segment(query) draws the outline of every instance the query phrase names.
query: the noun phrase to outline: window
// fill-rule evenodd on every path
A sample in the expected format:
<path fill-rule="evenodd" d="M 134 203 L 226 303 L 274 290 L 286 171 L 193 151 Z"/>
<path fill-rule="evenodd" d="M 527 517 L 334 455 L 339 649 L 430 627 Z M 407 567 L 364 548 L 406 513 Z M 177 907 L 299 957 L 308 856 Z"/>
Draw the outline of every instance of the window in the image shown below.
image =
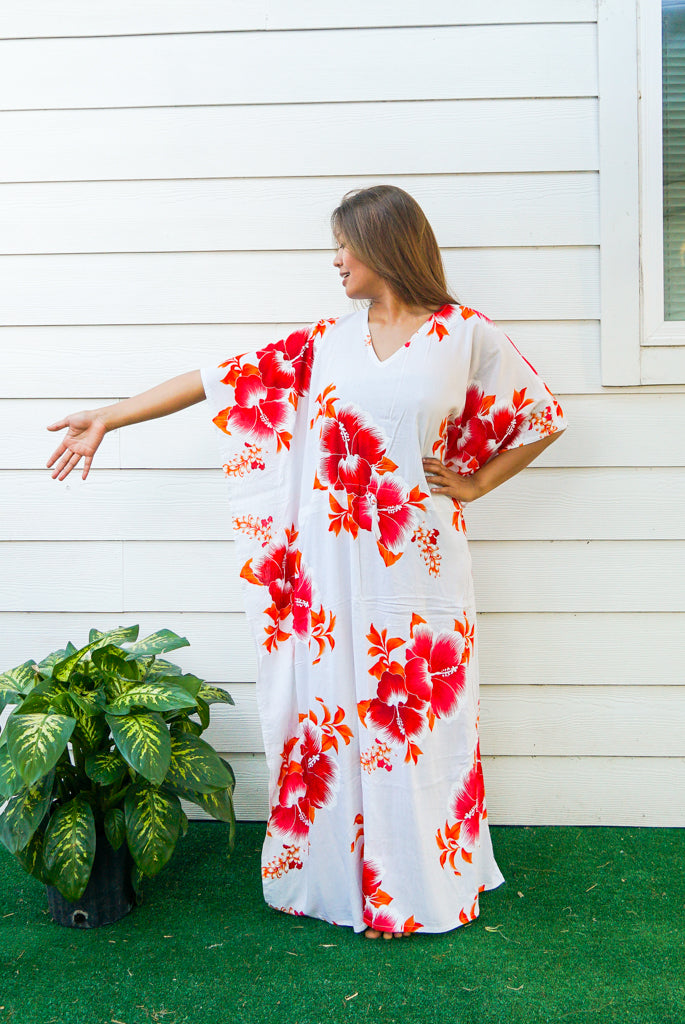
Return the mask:
<path fill-rule="evenodd" d="M 642 0 L 639 13 L 640 151 L 641 180 L 640 197 L 642 311 L 641 349 L 641 382 L 646 383 L 685 384 L 685 0 Z"/>
<path fill-rule="evenodd" d="M 685 0 L 662 0 L 662 86 L 663 218 L 664 303 L 664 321 L 685 321 Z"/>

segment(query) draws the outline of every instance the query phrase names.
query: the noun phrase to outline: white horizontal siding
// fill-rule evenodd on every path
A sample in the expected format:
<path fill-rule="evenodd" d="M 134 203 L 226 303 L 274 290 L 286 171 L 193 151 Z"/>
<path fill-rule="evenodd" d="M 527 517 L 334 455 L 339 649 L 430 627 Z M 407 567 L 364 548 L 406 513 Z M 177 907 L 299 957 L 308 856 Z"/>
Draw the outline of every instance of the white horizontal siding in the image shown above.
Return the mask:
<path fill-rule="evenodd" d="M 489 822 L 494 825 L 589 825 L 662 826 L 682 827 L 685 823 L 685 759 L 661 757 L 647 758 L 619 757 L 484 757 L 483 762 Z M 224 754 L 234 767 L 237 781 L 235 799 L 237 815 L 242 820 L 266 819 L 268 814 L 266 765 L 263 755 L 229 753 Z M 204 813 L 196 806 L 183 802 L 184 809 L 190 819 L 204 817 Z"/>
<path fill-rule="evenodd" d="M 597 101 L 591 98 L 545 99 L 397 101 L 336 104 L 319 103 L 231 107 L 227 106 L 0 112 L 0 181 L 49 181 L 133 178 L 262 177 L 391 174 L 399 172 L 416 174 L 530 171 L 585 171 L 598 169 Z"/>
<path fill-rule="evenodd" d="M 685 402 L 681 394 L 599 395 L 559 395 L 572 428 L 529 467 L 531 472 L 550 467 L 645 467 L 685 467 Z M 91 487 L 101 471 L 111 469 L 210 469 L 219 467 L 221 461 L 216 440 L 221 437 L 212 424 L 207 406 L 203 402 L 172 417 L 132 425 L 125 430 L 106 434 L 84 487 Z M 47 477 L 46 460 L 61 438 L 63 432 L 49 433 L 46 425 L 58 422 L 72 405 L 71 388 L 74 373 L 60 361 L 61 376 L 56 373 L 52 386 L 54 392 L 62 391 L 66 397 L 50 399 L 0 399 L 0 470 L 42 470 Z M 64 500 L 61 488 L 81 486 L 80 473 L 54 485 L 45 494 L 56 509 Z M 96 408 L 114 403 L 117 396 L 99 397 L 90 393 L 87 407 Z M 133 393 L 162 378 L 157 366 L 141 388 L 128 389 Z M 193 368 L 189 355 L 185 365 L 167 370 L 169 376 Z M 488 506 L 498 495 L 494 491 L 480 506 Z M 648 426 L 656 422 L 660 425 L 658 438 Z M 155 473 L 146 486 L 153 488 L 160 477 Z M 625 476 L 627 487 L 638 478 Z M 222 481 L 224 499 L 228 493 Z M 140 474 L 134 484 L 140 486 Z M 205 366 L 215 361 L 207 359 Z"/>
<path fill-rule="evenodd" d="M 243 610 L 233 541 L 163 541 L 21 542 L 0 543 L 0 560 L 6 578 L 0 594 L 0 611 L 83 611 L 100 612 L 157 611 L 190 611 Z M 483 611 L 519 612 L 524 611 L 685 611 L 685 541 L 560 541 L 475 541 L 471 544 L 478 606 Z"/>
<path fill-rule="evenodd" d="M 485 756 L 583 756 L 685 757 L 685 734 L 682 728 L 682 690 L 680 686 L 587 686 L 581 684 L 562 687 L 551 685 L 483 685 L 481 689 L 480 722 L 481 750 Z M 202 736 L 217 749 L 243 753 L 262 751 L 263 745 L 254 684 L 236 683 L 226 687 L 235 701 L 234 705 L 213 705 L 211 724 Z"/>
<path fill-rule="evenodd" d="M 444 247 L 595 245 L 599 242 L 598 178 L 596 173 L 549 173 L 512 174 L 389 176 L 361 178 L 261 178 L 250 180 L 113 181 L 81 182 L 13 183 L 0 184 L 0 252 L 4 254 L 168 251 L 330 249 L 329 214 L 348 188 L 381 183 L 393 184 L 412 192 L 431 222 L 441 226 L 438 241 Z"/>
<path fill-rule="evenodd" d="M 685 613 L 662 612 L 480 612 L 477 619 L 480 637 L 479 663 L 483 687 L 498 685 L 613 686 L 619 693 L 623 686 L 682 686 L 682 639 L 685 634 Z M 140 624 L 140 637 L 168 627 L 189 640 L 191 647 L 172 652 L 171 659 L 189 671 L 216 683 L 225 683 L 233 693 L 233 684 L 256 680 L 256 657 L 248 624 L 244 612 L 141 611 L 130 607 L 125 613 L 16 611 L 0 612 L 0 665 L 6 668 L 32 657 L 38 660 L 70 639 L 78 646 L 85 644 L 91 627 L 103 630 L 134 623 Z M 648 639 L 636 644 L 636 637 Z"/>
<path fill-rule="evenodd" d="M 0 275 L 6 292 L 0 323 L 7 325 L 153 323 L 207 323 L 248 321 L 256 316 L 265 319 L 318 320 L 324 310 L 333 310 L 332 316 L 350 309 L 338 275 L 332 267 L 333 252 L 326 253 L 163 253 L 0 257 Z M 511 249 L 447 250 L 444 254 L 446 275 L 464 303 L 489 312 L 492 319 L 593 319 L 599 314 L 598 255 L 596 247 L 555 247 L 547 249 L 528 247 Z"/>
<path fill-rule="evenodd" d="M 231 531 L 226 486 L 222 472 L 192 470 L 146 471 L 114 471 L 93 469 L 85 482 L 78 477 L 56 482 L 47 471 L 5 471 L 0 474 L 0 487 L 8 493 L 22 493 L 21 503 L 0 505 L 0 540 L 174 540 L 223 541 Z M 682 536 L 685 501 L 685 467 L 637 468 L 538 468 L 526 470 L 464 511 L 470 540 L 677 540 Z M 640 515 L 635 514 L 639 496 Z"/>
<path fill-rule="evenodd" d="M 40 109 L 280 103 L 348 102 L 554 96 L 591 96 L 597 94 L 596 25 L 531 24 L 498 26 L 454 26 L 310 31 L 194 34 L 0 41 L 0 101 L 3 109 Z"/>
<path fill-rule="evenodd" d="M 305 322 L 291 323 L 261 323 L 169 325 L 88 325 L 0 327 L 0 347 L 6 372 L 0 375 L 0 397 L 28 399 L 60 397 L 45 422 L 52 422 L 74 408 L 71 401 L 91 408 L 138 393 L 166 379 L 200 366 L 216 364 L 232 355 L 255 349 L 283 337 Z M 558 394 L 599 392 L 599 324 L 595 321 L 564 321 L 510 322 L 499 320 L 500 326 L 507 332 Z M 214 441 L 203 452 L 201 465 L 215 465 L 216 454 Z M 192 410 L 178 414 L 188 424 L 187 416 L 196 416 L 195 422 L 207 421 L 206 411 Z M 164 432 L 174 431 L 178 441 L 181 432 L 174 419 L 163 424 Z M 331 316 L 333 311 L 321 306 L 314 316 Z M 120 443 L 125 446 L 133 428 L 123 432 Z M 140 430 L 153 430 L 154 423 L 145 423 Z"/>
<path fill-rule="evenodd" d="M 343 5 L 332 0 L 288 0 L 287 5 L 280 0 L 195 0 L 147 0 L 143 5 L 137 0 L 101 0 L 96 6 L 89 0 L 73 0 L 57 9 L 52 0 L 5 0 L 0 10 L 0 38 L 86 36 L 126 34 L 243 31 L 267 29 L 272 31 L 307 28 L 346 28 L 350 26 L 396 26 L 417 24 L 419 16 L 414 0 L 349 0 Z M 517 0 L 515 12 L 511 9 L 511 0 L 488 0 L 487 4 L 474 5 L 471 0 L 425 0 L 420 8 L 420 25 L 494 24 L 512 22 L 596 22 L 596 0 Z"/>

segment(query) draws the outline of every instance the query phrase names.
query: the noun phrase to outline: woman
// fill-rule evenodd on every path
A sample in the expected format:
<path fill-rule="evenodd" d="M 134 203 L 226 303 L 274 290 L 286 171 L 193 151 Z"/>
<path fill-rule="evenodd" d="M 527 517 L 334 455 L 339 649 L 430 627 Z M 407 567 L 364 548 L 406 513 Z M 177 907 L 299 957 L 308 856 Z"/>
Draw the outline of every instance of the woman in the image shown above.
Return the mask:
<path fill-rule="evenodd" d="M 258 653 L 257 697 L 268 765 L 270 814 L 261 862 L 265 899 L 277 909 L 354 927 L 371 938 L 450 930 L 477 917 L 479 893 L 504 881 L 492 854 L 478 741 L 478 686 L 473 585 L 462 508 L 526 467 L 564 428 L 562 409 L 533 369 L 498 327 L 449 295 L 435 235 L 416 201 L 398 187 L 378 186 L 348 193 L 331 217 L 337 248 L 333 262 L 347 297 L 369 303 L 361 311 L 319 321 L 263 348 L 183 375 L 115 405 L 66 417 L 47 429 L 70 429 L 48 463 L 61 480 L 84 458 L 84 480 L 105 431 L 175 411 L 207 398 L 222 446 L 224 471 L 232 486 L 232 519 L 245 601 Z"/>

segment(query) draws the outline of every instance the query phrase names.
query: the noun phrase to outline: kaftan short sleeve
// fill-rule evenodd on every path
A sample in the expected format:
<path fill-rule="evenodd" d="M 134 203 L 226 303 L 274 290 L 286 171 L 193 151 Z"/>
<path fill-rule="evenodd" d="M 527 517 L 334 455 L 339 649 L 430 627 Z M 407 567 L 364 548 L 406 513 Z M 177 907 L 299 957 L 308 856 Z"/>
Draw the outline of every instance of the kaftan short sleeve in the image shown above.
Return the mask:
<path fill-rule="evenodd" d="M 316 333 L 314 324 L 254 351 L 231 357 L 219 364 L 200 367 L 200 373 L 213 424 L 219 429 L 224 472 L 228 478 L 238 483 L 246 478 L 255 470 L 265 470 L 275 462 L 280 464 L 283 460 L 272 457 L 290 451 L 299 418 L 297 412 L 302 398 L 308 394 Z"/>
<path fill-rule="evenodd" d="M 444 461 L 449 467 L 464 475 L 474 472 L 493 457 L 501 452 L 532 443 L 565 429 L 566 423 L 560 404 L 532 365 L 520 352 L 508 336 L 494 323 L 479 313 L 462 307 L 462 317 L 466 314 L 467 324 L 472 325 L 470 366 L 463 410 L 448 423 Z"/>

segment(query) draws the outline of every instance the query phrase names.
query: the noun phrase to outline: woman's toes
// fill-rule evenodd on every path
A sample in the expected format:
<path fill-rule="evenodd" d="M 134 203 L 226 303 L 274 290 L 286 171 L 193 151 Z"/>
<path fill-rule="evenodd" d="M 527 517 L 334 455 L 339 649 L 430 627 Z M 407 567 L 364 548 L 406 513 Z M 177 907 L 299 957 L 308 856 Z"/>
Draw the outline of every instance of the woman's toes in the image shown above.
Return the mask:
<path fill-rule="evenodd" d="M 377 939 L 381 933 L 371 928 L 367 928 L 365 932 L 365 936 L 370 939 Z"/>

